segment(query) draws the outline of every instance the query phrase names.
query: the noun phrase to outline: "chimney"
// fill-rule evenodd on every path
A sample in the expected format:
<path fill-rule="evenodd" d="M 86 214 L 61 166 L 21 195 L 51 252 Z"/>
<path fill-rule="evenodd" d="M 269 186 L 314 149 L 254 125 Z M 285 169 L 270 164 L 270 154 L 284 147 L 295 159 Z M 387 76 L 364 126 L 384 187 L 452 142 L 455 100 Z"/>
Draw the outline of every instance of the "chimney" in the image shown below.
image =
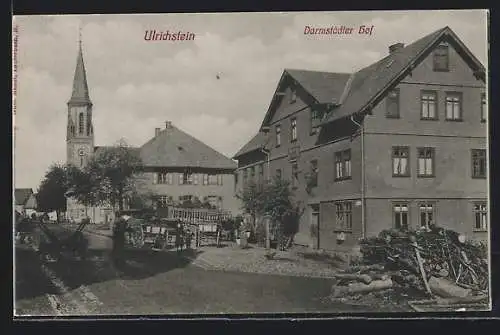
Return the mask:
<path fill-rule="evenodd" d="M 165 129 L 167 129 L 171 128 L 171 121 L 165 121 Z"/>
<path fill-rule="evenodd" d="M 403 48 L 404 48 L 404 43 L 400 43 L 400 42 L 389 46 L 389 53 L 391 54 Z"/>
<path fill-rule="evenodd" d="M 155 128 L 155 136 L 156 138 L 159 134 L 161 130 L 160 128 Z"/>

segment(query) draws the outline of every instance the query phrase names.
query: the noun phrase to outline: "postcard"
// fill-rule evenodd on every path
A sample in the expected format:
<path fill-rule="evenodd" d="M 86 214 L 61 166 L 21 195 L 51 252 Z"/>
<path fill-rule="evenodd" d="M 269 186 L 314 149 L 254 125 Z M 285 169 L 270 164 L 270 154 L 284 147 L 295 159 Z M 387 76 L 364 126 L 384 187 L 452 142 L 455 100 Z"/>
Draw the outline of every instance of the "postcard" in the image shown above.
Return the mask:
<path fill-rule="evenodd" d="M 19 317 L 186 315 L 251 317 L 279 313 L 318 313 L 360 315 L 364 313 L 470 311 L 490 311 L 490 258 L 488 102 L 488 13 L 485 9 L 460 11 L 306 12 L 13 16 L 13 163 L 14 315 Z"/>

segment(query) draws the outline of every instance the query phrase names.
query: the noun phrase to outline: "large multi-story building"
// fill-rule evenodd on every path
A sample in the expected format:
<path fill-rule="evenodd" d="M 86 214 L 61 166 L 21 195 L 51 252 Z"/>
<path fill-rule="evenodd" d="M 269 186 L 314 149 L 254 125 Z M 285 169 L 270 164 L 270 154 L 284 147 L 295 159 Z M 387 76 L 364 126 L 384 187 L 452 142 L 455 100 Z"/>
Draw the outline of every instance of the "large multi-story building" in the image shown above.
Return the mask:
<path fill-rule="evenodd" d="M 457 230 L 474 239 L 486 239 L 488 235 L 487 103 L 484 67 L 448 26 L 407 45 L 397 43 L 390 46 L 388 55 L 379 61 L 354 73 L 332 73 L 285 69 L 258 133 L 233 157 L 239 161 L 237 187 L 240 191 L 249 180 L 277 175 L 290 180 L 297 200 L 307 205 L 295 242 L 338 251 L 350 251 L 360 238 L 377 235 L 383 229 L 408 227 L 414 229 L 433 224 Z M 310 225 L 318 226 L 319 234 L 311 234 Z"/>
<path fill-rule="evenodd" d="M 238 211 L 240 206 L 234 194 L 235 185 L 234 174 L 237 164 L 232 160 L 174 126 L 171 122 L 167 121 L 164 129 L 159 128 L 155 129 L 154 137 L 142 146 L 137 148 L 129 148 L 133 154 L 138 155 L 141 159 L 145 170 L 136 179 L 138 191 L 150 195 L 153 202 L 152 206 L 161 207 L 173 203 L 182 203 L 188 201 L 202 203 L 208 203 L 214 207 L 233 212 Z M 100 154 L 105 147 L 94 146 L 94 129 L 92 119 L 93 104 L 90 99 L 81 43 L 79 47 L 71 97 L 68 103 L 67 142 L 67 163 L 81 168 L 85 167 L 91 156 Z M 67 202 L 67 218 L 78 221 L 88 216 L 92 221 L 97 223 L 106 222 L 113 219 L 114 211 L 110 206 L 94 207 L 87 207 L 78 203 L 75 199 L 69 198 Z M 125 201 L 125 205 L 128 209 L 133 206 L 132 201 Z"/>

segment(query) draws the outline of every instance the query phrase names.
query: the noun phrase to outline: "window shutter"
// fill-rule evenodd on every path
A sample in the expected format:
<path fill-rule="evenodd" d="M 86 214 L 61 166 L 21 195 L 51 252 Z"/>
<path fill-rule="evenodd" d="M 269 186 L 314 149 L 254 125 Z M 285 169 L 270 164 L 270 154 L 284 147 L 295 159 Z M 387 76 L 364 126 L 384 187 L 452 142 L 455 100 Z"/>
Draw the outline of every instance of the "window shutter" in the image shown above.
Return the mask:
<path fill-rule="evenodd" d="M 153 184 L 158 184 L 158 173 L 154 172 L 156 173 L 153 173 Z"/>

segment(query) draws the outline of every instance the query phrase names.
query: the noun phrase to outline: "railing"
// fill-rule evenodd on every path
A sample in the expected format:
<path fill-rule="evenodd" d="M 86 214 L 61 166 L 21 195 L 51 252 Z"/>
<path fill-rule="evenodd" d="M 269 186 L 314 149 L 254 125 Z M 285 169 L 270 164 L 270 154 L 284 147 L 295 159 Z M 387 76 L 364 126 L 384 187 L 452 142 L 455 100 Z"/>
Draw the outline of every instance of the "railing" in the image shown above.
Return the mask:
<path fill-rule="evenodd" d="M 219 222 L 231 219 L 232 217 L 231 212 L 227 211 L 207 209 L 192 208 L 182 208 L 170 206 L 169 205 L 168 210 L 167 218 L 170 219 L 179 220 L 188 223 L 198 223 Z"/>

